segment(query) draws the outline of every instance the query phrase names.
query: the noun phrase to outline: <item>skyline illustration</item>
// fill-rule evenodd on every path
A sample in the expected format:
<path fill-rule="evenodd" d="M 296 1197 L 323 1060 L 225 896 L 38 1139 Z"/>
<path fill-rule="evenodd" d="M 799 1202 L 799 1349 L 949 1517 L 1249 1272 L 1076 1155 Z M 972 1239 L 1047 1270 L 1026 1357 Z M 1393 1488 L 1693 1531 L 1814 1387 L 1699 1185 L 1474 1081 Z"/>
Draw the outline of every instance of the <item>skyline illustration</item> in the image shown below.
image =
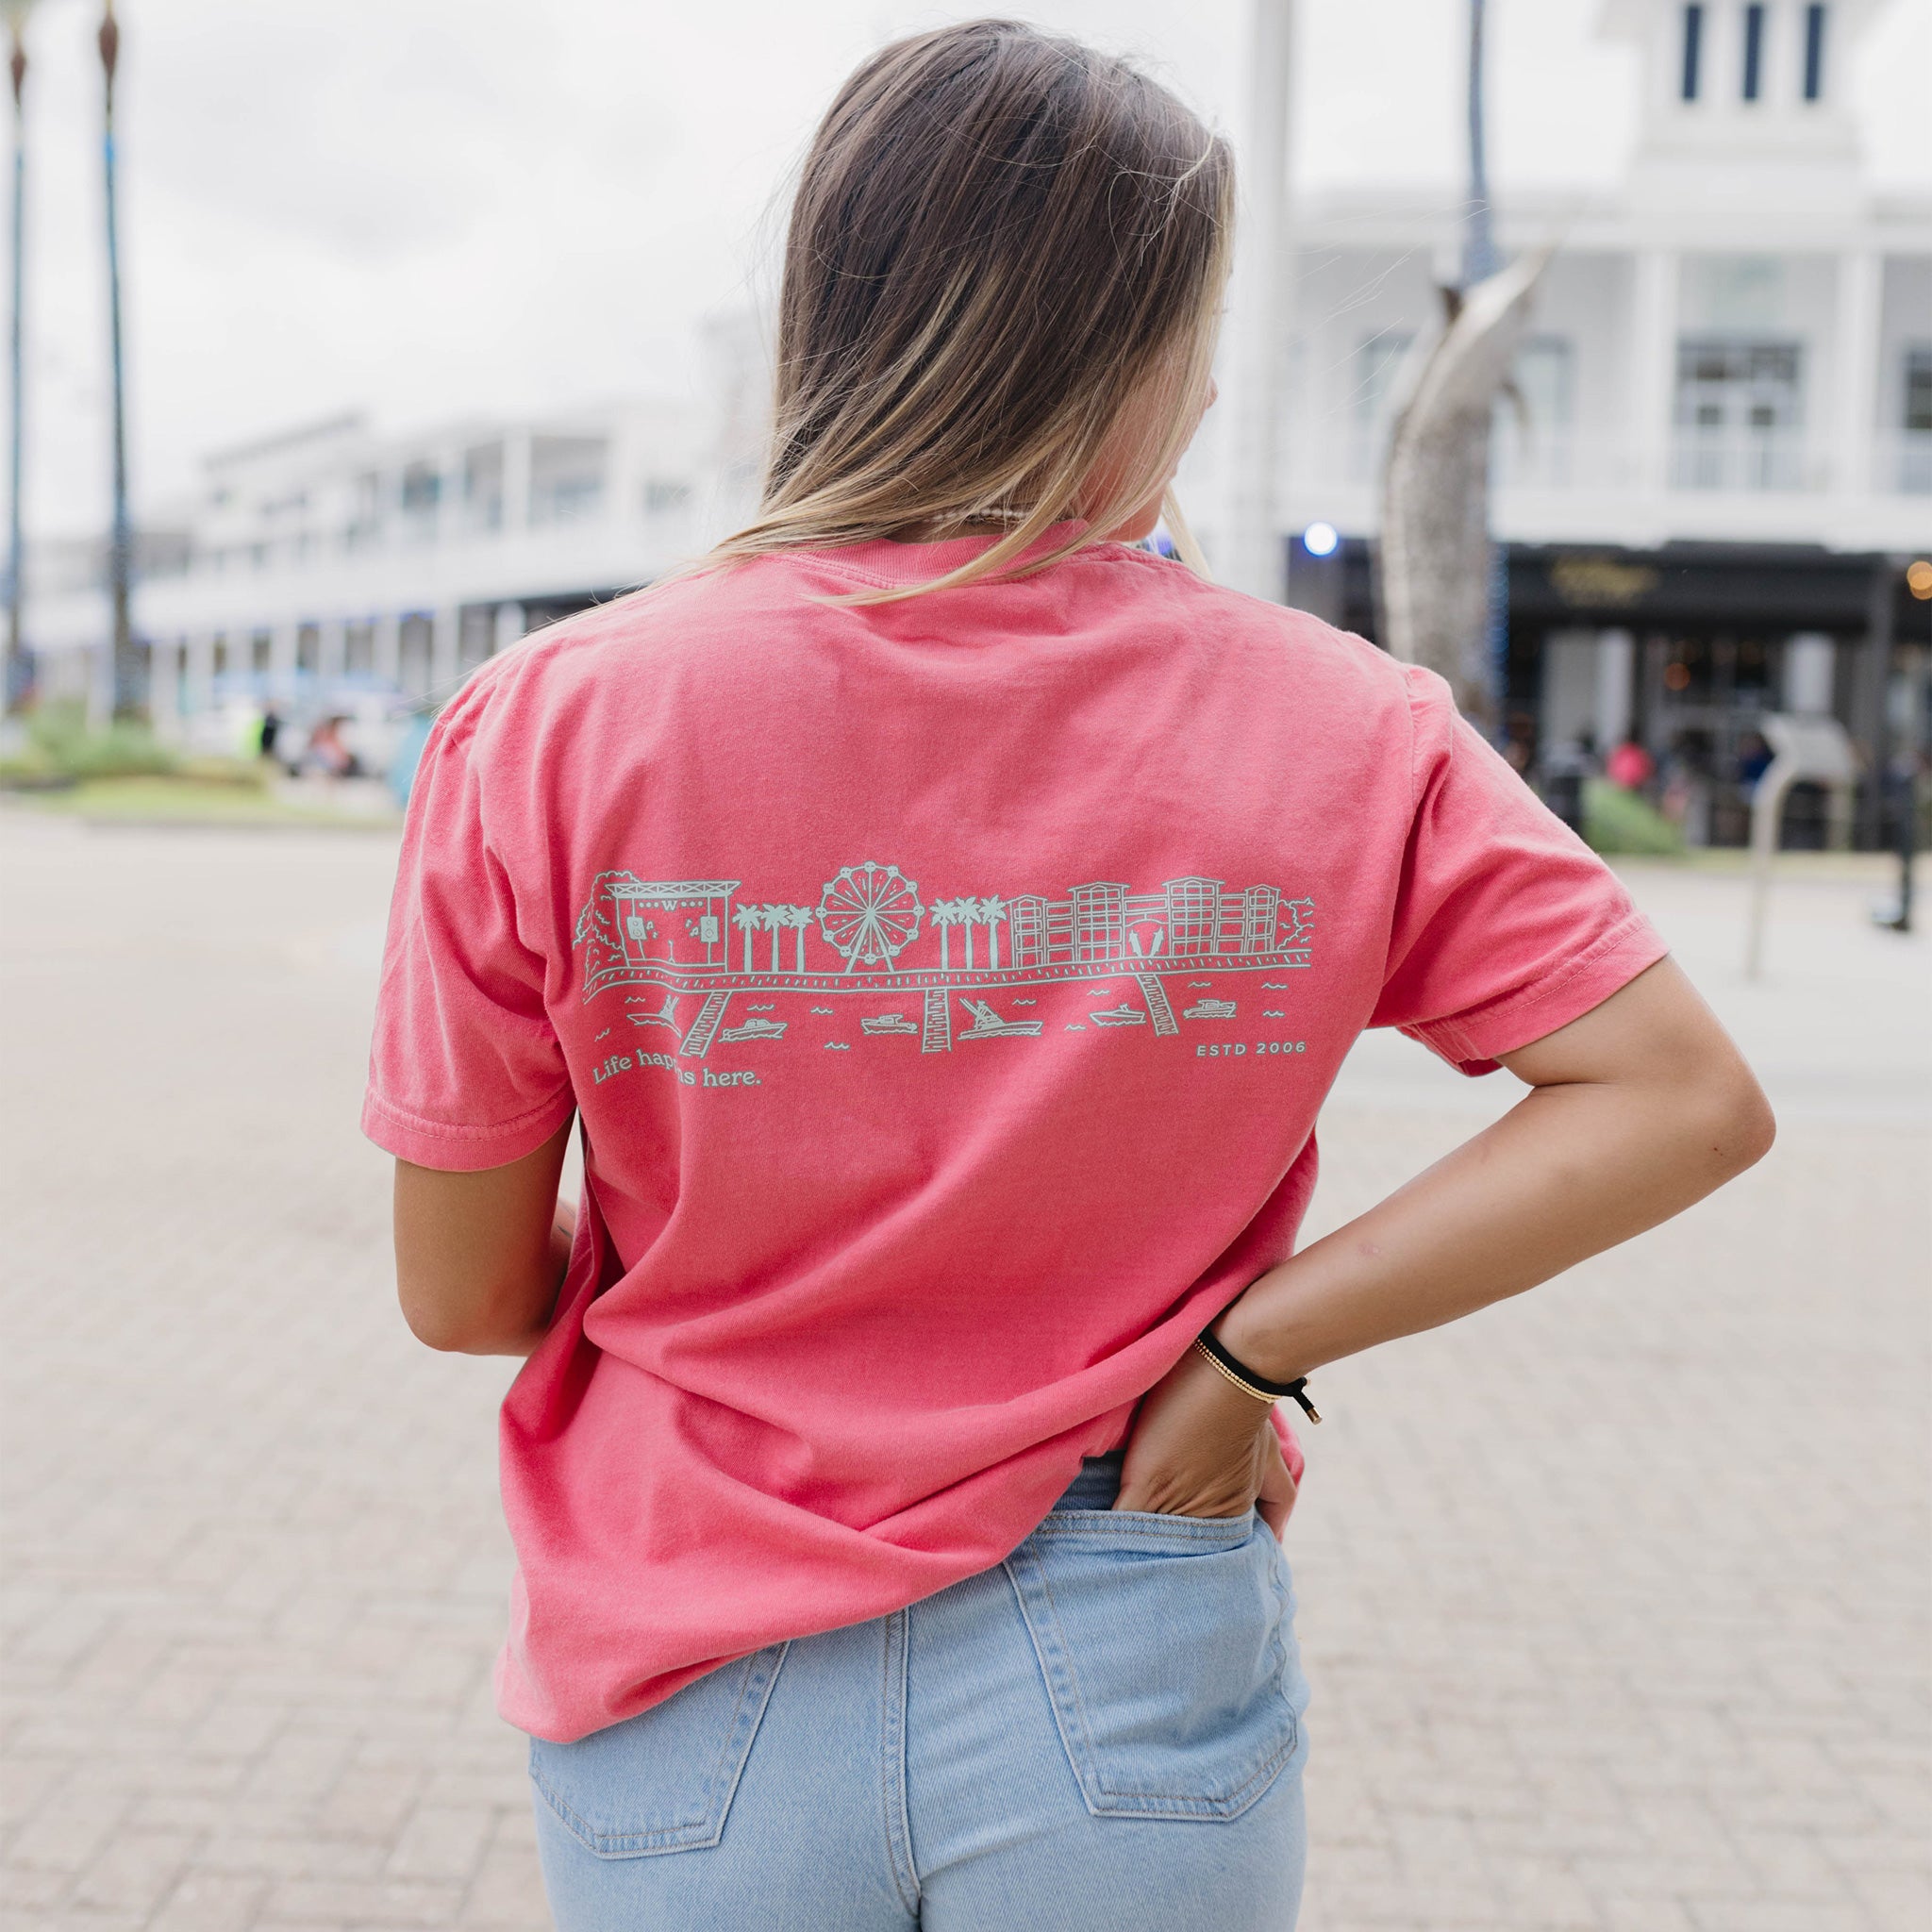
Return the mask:
<path fill-rule="evenodd" d="M 701 1055 L 709 1049 L 735 994 L 772 992 L 924 994 L 924 1023 L 917 1025 L 901 1010 L 864 1029 L 868 1038 L 919 1031 L 926 1052 L 951 1048 L 953 995 L 960 997 L 973 1023 L 957 1036 L 962 1040 L 1035 1037 L 1038 1024 L 999 1017 L 979 994 L 1004 989 L 1128 974 L 1145 1004 L 1093 1016 L 1107 1026 L 1151 1026 L 1158 1037 L 1180 1030 L 1161 978 L 1164 974 L 1305 969 L 1309 963 L 1314 905 L 1270 883 L 1231 888 L 1221 878 L 1188 873 L 1143 891 L 1119 880 L 1071 885 L 1060 897 L 1036 892 L 955 892 L 928 901 L 898 866 L 868 860 L 841 868 L 821 887 L 815 905 L 794 897 L 737 901 L 742 881 L 720 878 L 652 880 L 620 869 L 597 874 L 575 927 L 586 1001 L 612 986 L 647 984 L 705 996 L 698 1017 L 685 1029 L 674 998 L 632 1020 L 684 1030 L 679 1052 Z M 1188 1020 L 1229 1017 L 1231 1003 L 1207 999 L 1188 1008 Z M 730 1041 L 782 1038 L 782 1028 L 736 1026 L 724 1033 Z"/>

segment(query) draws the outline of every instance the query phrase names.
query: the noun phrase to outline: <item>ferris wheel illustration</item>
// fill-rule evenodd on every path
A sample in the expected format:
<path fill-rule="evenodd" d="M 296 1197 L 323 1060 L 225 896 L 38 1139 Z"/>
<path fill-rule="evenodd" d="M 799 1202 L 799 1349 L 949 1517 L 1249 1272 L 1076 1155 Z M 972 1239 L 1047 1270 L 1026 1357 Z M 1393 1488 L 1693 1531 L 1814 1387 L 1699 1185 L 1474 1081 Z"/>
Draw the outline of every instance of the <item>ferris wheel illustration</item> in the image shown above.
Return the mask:
<path fill-rule="evenodd" d="M 847 973 L 858 962 L 870 965 L 890 964 L 917 934 L 923 910 L 916 885 L 903 876 L 897 867 L 868 862 L 843 868 L 824 887 L 817 916 L 824 938 L 842 957 Z"/>

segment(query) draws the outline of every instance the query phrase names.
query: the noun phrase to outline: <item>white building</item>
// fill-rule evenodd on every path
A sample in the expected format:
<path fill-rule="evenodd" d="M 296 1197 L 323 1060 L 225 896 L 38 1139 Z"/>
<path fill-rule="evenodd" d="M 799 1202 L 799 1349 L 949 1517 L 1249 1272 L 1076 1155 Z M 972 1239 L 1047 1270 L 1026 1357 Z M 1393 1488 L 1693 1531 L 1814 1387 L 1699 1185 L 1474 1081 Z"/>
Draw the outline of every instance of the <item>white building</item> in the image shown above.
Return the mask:
<path fill-rule="evenodd" d="M 1495 210 L 1504 250 L 1554 247 L 1517 370 L 1518 401 L 1499 424 L 1493 524 L 1509 555 L 1511 708 L 1539 726 L 1544 744 L 1590 733 L 1604 747 L 1635 730 L 1658 756 L 1679 746 L 1722 779 L 1764 709 L 1837 710 L 1874 750 L 1896 645 L 1927 639 L 1932 580 L 1907 568 L 1932 553 L 1932 196 L 1884 194 L 1867 181 L 1857 125 L 1839 91 L 1849 44 L 1874 9 L 1862 1 L 1609 0 L 1601 30 L 1640 45 L 1644 77 L 1641 137 L 1617 192 L 1592 198 L 1508 195 Z M 1437 285 L 1455 281 L 1461 239 L 1458 212 L 1380 191 L 1306 203 L 1298 210 L 1284 504 L 1291 533 L 1326 524 L 1346 540 L 1324 558 L 1291 540 L 1291 600 L 1373 633 L 1369 544 L 1377 522 L 1376 475 L 1393 405 L 1442 311 Z"/>
<path fill-rule="evenodd" d="M 363 686 L 418 698 L 445 696 L 475 664 L 540 625 L 640 585 L 701 547 L 700 532 L 741 477 L 729 457 L 733 425 L 713 411 L 623 402 L 534 420 L 476 419 L 441 425 L 410 436 L 382 436 L 351 415 L 277 435 L 207 458 L 202 491 L 175 526 L 143 532 L 134 619 L 147 671 L 146 705 L 158 729 L 171 733 L 238 696 L 299 704 L 307 694 Z M 42 698 L 85 697 L 98 713 L 108 698 L 104 543 L 40 546 L 29 558 L 25 629 Z"/>

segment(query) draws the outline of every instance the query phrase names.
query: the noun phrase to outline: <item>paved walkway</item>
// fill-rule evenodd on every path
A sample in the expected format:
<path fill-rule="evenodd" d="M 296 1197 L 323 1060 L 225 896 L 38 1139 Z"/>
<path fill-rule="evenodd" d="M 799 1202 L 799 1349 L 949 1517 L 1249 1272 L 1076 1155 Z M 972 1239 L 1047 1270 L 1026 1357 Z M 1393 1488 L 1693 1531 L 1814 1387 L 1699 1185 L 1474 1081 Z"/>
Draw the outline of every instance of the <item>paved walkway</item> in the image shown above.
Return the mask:
<path fill-rule="evenodd" d="M 9 813 L 0 821 L 6 1299 L 4 1917 L 22 1932 L 244 1932 L 244 1928 L 543 1928 L 518 1744 L 489 1706 L 508 1556 L 493 1499 L 491 1411 L 506 1368 L 423 1353 L 394 1317 L 386 1271 L 386 1166 L 353 1125 L 392 841 L 380 834 L 93 832 Z M 1308 1932 L 1477 1927 L 1495 1932 L 1865 1932 L 1926 1924 L 1926 1377 L 1927 948 L 1865 930 L 1862 886 L 1821 874 L 1782 891 L 1767 987 L 1736 983 L 1737 880 L 1651 871 L 1638 888 L 1768 1070 L 1787 1124 L 1769 1162 L 1686 1220 L 1511 1307 L 1324 1374 L 1312 1482 L 1291 1536 L 1316 1703 Z M 1366 1042 L 1328 1114 L 1320 1217 L 1330 1224 L 1433 1157 L 1507 1096 L 1443 1073 L 1400 1041 Z"/>

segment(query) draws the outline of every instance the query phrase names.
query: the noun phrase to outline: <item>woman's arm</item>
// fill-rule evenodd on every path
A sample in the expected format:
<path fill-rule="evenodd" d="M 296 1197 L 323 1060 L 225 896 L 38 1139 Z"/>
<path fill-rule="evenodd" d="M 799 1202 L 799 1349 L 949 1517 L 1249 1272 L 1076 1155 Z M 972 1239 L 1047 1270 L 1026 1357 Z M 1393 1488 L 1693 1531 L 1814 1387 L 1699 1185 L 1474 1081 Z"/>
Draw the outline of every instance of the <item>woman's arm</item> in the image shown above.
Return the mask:
<path fill-rule="evenodd" d="M 393 1213 L 398 1294 L 405 1318 L 419 1340 L 440 1350 L 527 1357 L 547 1329 L 569 1259 L 575 1212 L 557 1192 L 571 1128 L 568 1122 L 541 1147 L 513 1163 L 476 1173 L 450 1173 L 396 1161 Z"/>
<path fill-rule="evenodd" d="M 1727 1036 L 1674 962 L 1662 960 L 1584 1017 L 1503 1059 L 1532 1090 L 1508 1114 L 1366 1213 L 1258 1278 L 1223 1316 L 1215 1330 L 1230 1352 L 1265 1379 L 1283 1383 L 1373 1345 L 1446 1323 L 1529 1287 L 1679 1212 L 1761 1158 L 1773 1142 L 1774 1122 L 1762 1091 Z M 1231 1470 L 1246 1456 L 1267 1413 L 1192 1350 L 1145 1401 L 1129 1450 L 1119 1507 L 1225 1514 Z M 1223 1504 L 1195 1511 L 1190 1496 Z"/>

